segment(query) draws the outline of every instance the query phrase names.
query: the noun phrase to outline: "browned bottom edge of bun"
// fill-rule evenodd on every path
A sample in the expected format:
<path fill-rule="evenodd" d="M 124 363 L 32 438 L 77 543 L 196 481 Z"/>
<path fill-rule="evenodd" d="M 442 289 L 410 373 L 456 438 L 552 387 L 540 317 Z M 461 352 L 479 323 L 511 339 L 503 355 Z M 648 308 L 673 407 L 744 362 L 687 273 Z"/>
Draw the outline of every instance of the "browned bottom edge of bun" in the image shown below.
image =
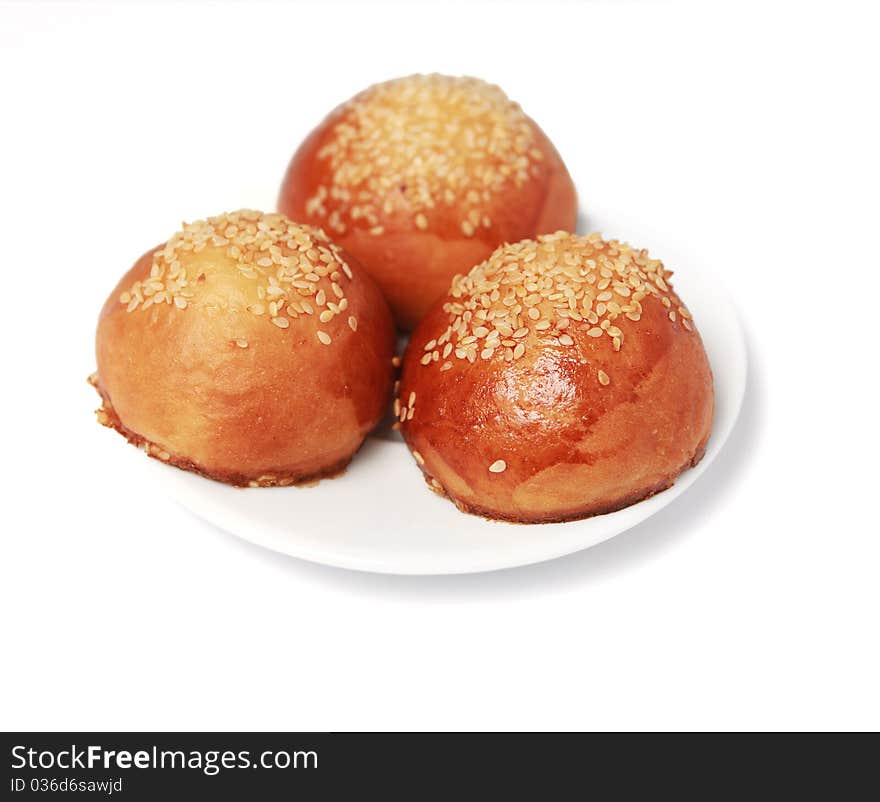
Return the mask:
<path fill-rule="evenodd" d="M 704 457 L 708 438 L 698 448 L 693 458 L 664 480 L 650 487 L 641 489 L 621 499 L 616 500 L 604 506 L 557 516 L 551 515 L 531 518 L 508 515 L 487 510 L 476 505 L 470 505 L 452 496 L 432 477 L 423 471 L 423 476 L 430 490 L 438 495 L 447 498 L 462 512 L 495 521 L 526 525 L 563 523 L 585 519 L 615 512 L 645 500 L 672 487 L 679 476 L 687 470 L 697 465 Z"/>
<path fill-rule="evenodd" d="M 161 447 L 126 427 L 119 418 L 109 399 L 101 389 L 97 380 L 97 374 L 93 373 L 86 380 L 94 387 L 101 397 L 102 405 L 96 412 L 97 419 L 100 424 L 114 430 L 126 438 L 128 442 L 142 450 L 149 456 L 171 466 L 194 473 L 211 480 L 237 487 L 266 487 L 309 486 L 317 484 L 320 480 L 335 478 L 343 474 L 355 453 L 316 473 L 305 474 L 293 474 L 277 472 L 256 477 L 234 473 L 210 471 L 189 460 L 171 454 Z"/>

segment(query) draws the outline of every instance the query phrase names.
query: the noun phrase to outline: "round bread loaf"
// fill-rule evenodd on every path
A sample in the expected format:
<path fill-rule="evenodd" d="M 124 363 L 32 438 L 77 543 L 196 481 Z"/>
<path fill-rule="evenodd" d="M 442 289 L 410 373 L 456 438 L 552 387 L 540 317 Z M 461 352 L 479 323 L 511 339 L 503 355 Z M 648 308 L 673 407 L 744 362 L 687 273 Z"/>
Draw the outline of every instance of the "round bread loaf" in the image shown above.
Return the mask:
<path fill-rule="evenodd" d="M 703 344 L 687 309 L 671 287 L 669 271 L 643 251 L 593 234 L 582 238 L 561 232 L 497 248 L 490 258 L 454 280 L 447 296 L 437 303 L 412 336 L 405 355 L 395 410 L 404 437 L 431 488 L 448 496 L 463 510 L 493 518 L 522 522 L 564 521 L 617 510 L 671 486 L 677 476 L 701 458 L 710 432 L 714 407 L 712 375 Z"/>
<path fill-rule="evenodd" d="M 292 159 L 282 186 L 278 208 L 290 217 L 321 226 L 371 273 L 388 300 L 399 326 L 410 330 L 447 289 L 452 278 L 486 258 L 501 243 L 576 226 L 576 192 L 558 152 L 537 125 L 498 87 L 477 79 L 434 75 L 415 75 L 372 86 L 332 112 L 303 143 Z"/>
<path fill-rule="evenodd" d="M 187 224 L 164 244 L 140 258 L 111 293 L 100 315 L 96 340 L 97 372 L 91 379 L 104 400 L 98 418 L 161 460 L 230 484 L 258 486 L 297 484 L 341 471 L 382 416 L 390 397 L 395 337 L 390 311 L 370 277 L 320 230 L 294 223 L 281 215 L 244 210 Z"/>

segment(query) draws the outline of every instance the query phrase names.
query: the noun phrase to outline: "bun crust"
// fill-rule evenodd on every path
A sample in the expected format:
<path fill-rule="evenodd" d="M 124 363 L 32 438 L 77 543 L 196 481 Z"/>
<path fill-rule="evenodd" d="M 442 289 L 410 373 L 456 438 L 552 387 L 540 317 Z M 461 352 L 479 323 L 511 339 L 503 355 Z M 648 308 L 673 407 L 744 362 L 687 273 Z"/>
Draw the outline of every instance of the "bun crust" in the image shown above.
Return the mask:
<path fill-rule="evenodd" d="M 391 315 L 378 289 L 357 264 L 319 232 L 275 215 L 244 211 L 220 216 L 188 226 L 167 243 L 141 257 L 119 283 L 102 308 L 96 337 L 97 371 L 92 380 L 105 402 L 98 419 L 168 463 L 235 485 L 288 485 L 340 472 L 384 413 L 390 393 L 395 342 Z"/>
<path fill-rule="evenodd" d="M 559 234 L 497 249 L 489 261 L 454 283 L 448 296 L 438 302 L 412 336 L 404 360 L 397 409 L 403 435 L 431 488 L 450 497 L 464 511 L 494 518 L 528 523 L 566 521 L 617 510 L 671 486 L 678 474 L 700 460 L 710 433 L 714 404 L 712 373 L 701 340 L 685 307 L 667 282 L 671 274 L 644 252 L 598 238 Z"/>
<path fill-rule="evenodd" d="M 278 208 L 288 216 L 322 226 L 369 271 L 387 297 L 399 327 L 412 329 L 437 299 L 445 293 L 452 278 L 488 257 L 498 244 L 575 226 L 577 207 L 575 188 L 559 155 L 543 131 L 496 87 L 472 78 L 415 75 L 371 87 L 335 110 L 312 132 L 293 157 L 281 189 Z"/>

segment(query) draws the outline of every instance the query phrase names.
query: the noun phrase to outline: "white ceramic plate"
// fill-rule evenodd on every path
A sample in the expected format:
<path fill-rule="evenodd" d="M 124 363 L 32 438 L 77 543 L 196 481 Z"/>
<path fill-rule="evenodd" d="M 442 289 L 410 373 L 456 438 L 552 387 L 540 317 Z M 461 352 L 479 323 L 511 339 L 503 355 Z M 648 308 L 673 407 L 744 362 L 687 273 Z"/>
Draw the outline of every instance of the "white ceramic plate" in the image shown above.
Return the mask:
<path fill-rule="evenodd" d="M 740 409 L 746 381 L 746 348 L 736 313 L 712 281 L 690 269 L 676 271 L 675 286 L 685 298 L 702 335 L 715 376 L 716 414 L 707 452 L 698 466 L 682 474 L 671 489 L 618 512 L 563 524 L 519 525 L 491 521 L 459 512 L 451 502 L 430 492 L 406 447 L 396 434 L 370 437 L 343 476 L 308 487 L 240 489 L 226 486 L 145 458 L 149 471 L 179 503 L 213 524 L 258 545 L 299 558 L 345 568 L 393 574 L 445 574 L 479 572 L 524 565 L 562 556 L 594 545 L 635 526 L 672 502 L 709 468 L 731 432 Z"/>

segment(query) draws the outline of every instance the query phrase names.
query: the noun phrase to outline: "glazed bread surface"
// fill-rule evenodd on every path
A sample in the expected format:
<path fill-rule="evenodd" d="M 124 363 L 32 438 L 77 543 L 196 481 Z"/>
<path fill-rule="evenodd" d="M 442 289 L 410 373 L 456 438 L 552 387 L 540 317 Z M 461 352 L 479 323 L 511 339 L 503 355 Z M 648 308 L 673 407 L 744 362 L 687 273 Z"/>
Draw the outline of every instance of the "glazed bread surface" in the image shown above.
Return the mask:
<path fill-rule="evenodd" d="M 688 311 L 669 284 L 670 273 L 643 251 L 593 235 L 582 237 L 562 233 L 499 248 L 488 261 L 457 280 L 412 335 L 406 354 L 395 408 L 402 433 L 430 487 L 452 499 L 463 510 L 492 518 L 531 523 L 569 520 L 614 511 L 669 487 L 678 475 L 701 459 L 710 433 L 714 407 L 712 374 L 702 342 Z"/>
<path fill-rule="evenodd" d="M 391 315 L 378 289 L 356 262 L 318 230 L 296 224 L 281 216 L 242 210 L 189 225 L 163 245 L 141 257 L 110 294 L 100 315 L 96 339 L 97 371 L 92 380 L 105 402 L 98 417 L 158 458 L 219 480 L 238 485 L 276 485 L 307 481 L 340 471 L 382 416 L 389 399 L 395 343 Z"/>

